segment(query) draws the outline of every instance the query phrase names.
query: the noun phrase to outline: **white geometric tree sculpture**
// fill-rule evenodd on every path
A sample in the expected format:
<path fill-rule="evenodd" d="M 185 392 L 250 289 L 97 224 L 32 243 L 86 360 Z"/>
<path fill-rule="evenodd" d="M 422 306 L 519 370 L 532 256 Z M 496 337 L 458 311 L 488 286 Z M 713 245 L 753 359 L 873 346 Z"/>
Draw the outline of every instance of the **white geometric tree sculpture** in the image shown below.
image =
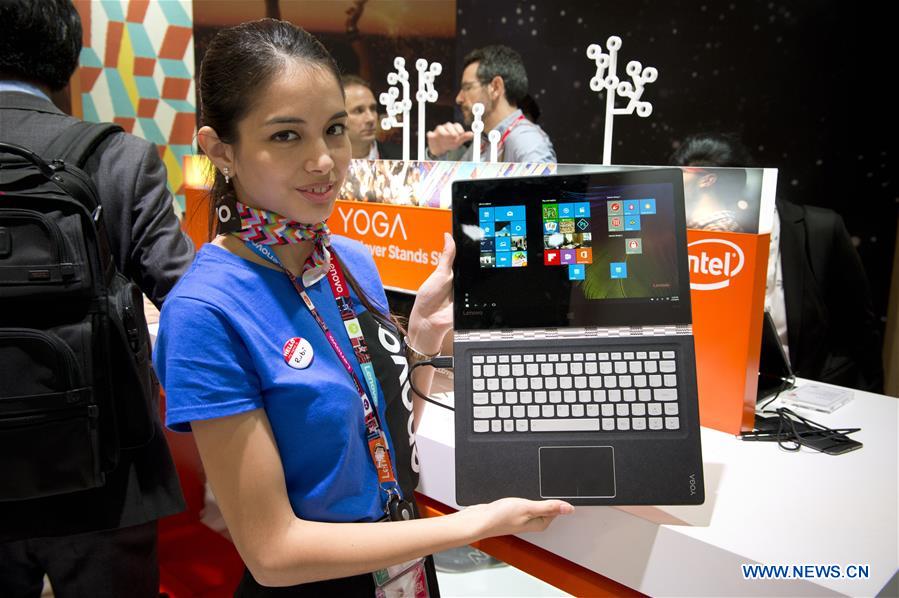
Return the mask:
<path fill-rule="evenodd" d="M 425 144 L 426 140 L 425 107 L 427 102 L 433 103 L 437 101 L 438 94 L 434 86 L 435 77 L 441 75 L 442 69 L 441 63 L 434 62 L 429 65 L 426 59 L 419 59 L 415 62 L 418 73 L 418 90 L 416 94 L 416 100 L 418 103 L 417 113 L 418 121 L 418 161 L 426 161 Z"/>
<path fill-rule="evenodd" d="M 409 123 L 412 104 L 410 97 L 409 73 L 405 68 L 405 59 L 397 56 L 394 61 L 396 72 L 389 73 L 387 77 L 388 84 L 391 85 L 388 91 L 380 94 L 379 101 L 386 107 L 388 116 L 382 120 L 382 128 L 386 130 L 396 127 L 403 127 L 403 160 L 407 162 L 410 158 L 410 128 Z M 400 93 L 398 83 L 402 88 L 402 100 L 399 99 Z M 402 113 L 401 123 L 396 117 Z"/>
<path fill-rule="evenodd" d="M 480 162 L 481 158 L 481 135 L 484 129 L 484 124 L 482 119 L 485 109 L 484 105 L 481 103 L 475 103 L 472 107 L 473 121 L 471 127 L 473 135 L 473 153 L 472 162 Z"/>
<path fill-rule="evenodd" d="M 592 43 L 587 50 L 587 57 L 595 61 L 597 74 L 590 80 L 590 88 L 595 92 L 606 91 L 606 106 L 603 154 L 603 165 L 611 164 L 613 122 L 614 115 L 629 115 L 635 112 L 641 117 L 648 117 L 652 111 L 652 103 L 641 100 L 645 85 L 656 81 L 659 72 L 653 67 L 643 67 L 639 61 L 630 61 L 626 68 L 626 72 L 634 82 L 620 81 L 617 75 L 617 56 L 623 42 L 619 36 L 610 36 L 607 41 L 608 54 L 603 53 L 601 46 Z M 616 95 L 630 99 L 625 108 L 615 108 Z"/>
<path fill-rule="evenodd" d="M 501 136 L 500 132 L 495 129 L 488 132 L 488 139 L 490 143 L 490 162 L 493 163 L 497 162 L 498 156 L 498 147 Z"/>

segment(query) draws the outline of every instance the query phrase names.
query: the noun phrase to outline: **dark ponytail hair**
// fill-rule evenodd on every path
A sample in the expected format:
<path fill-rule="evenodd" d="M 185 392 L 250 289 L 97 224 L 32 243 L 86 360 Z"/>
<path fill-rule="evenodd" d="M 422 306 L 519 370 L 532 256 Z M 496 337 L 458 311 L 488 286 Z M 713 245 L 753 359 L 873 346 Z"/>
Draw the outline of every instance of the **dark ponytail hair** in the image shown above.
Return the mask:
<path fill-rule="evenodd" d="M 267 18 L 245 23 L 219 31 L 209 44 L 201 64 L 199 79 L 199 125 L 212 127 L 224 143 L 232 144 L 238 141 L 238 124 L 253 107 L 257 94 L 292 61 L 301 61 L 330 73 L 339 83 L 340 75 L 337 65 L 326 49 L 314 36 L 289 22 Z M 225 182 L 224 176 L 213 167 L 210 176 L 214 177 L 210 193 L 209 231 L 211 239 L 218 231 L 217 207 L 224 202 L 231 204 L 235 201 L 233 186 Z"/>

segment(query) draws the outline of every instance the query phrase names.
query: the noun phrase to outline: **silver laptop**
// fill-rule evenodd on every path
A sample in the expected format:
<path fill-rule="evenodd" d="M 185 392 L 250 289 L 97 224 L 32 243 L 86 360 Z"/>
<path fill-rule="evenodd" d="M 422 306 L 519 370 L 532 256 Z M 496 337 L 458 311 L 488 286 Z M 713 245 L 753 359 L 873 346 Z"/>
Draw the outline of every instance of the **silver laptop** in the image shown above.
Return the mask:
<path fill-rule="evenodd" d="M 464 181 L 453 184 L 453 234 L 458 249 L 454 266 L 456 497 L 461 506 L 509 496 L 564 499 L 579 505 L 638 504 L 701 504 L 704 497 L 682 181 L 680 169 L 653 169 L 622 172 Z"/>

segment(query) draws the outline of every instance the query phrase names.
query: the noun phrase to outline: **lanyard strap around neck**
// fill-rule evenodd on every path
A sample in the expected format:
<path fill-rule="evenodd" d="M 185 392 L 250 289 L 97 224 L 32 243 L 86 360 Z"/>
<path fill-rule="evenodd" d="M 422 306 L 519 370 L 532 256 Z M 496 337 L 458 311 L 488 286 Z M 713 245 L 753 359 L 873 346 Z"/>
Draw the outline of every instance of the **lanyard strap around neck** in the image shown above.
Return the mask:
<path fill-rule="evenodd" d="M 516 119 L 514 119 L 502 134 L 500 139 L 497 144 L 497 155 L 499 156 L 504 150 L 504 144 L 513 129 L 527 118 L 521 113 Z M 482 144 L 481 154 L 483 155 L 489 148 L 489 144 Z"/>
<path fill-rule="evenodd" d="M 362 406 L 369 450 L 381 487 L 389 497 L 391 493 L 402 495 L 393 471 L 386 436 L 382 428 L 377 410 L 377 382 L 371 360 L 361 327 L 356 316 L 346 280 L 336 255 L 331 255 L 327 276 L 337 307 L 354 350 L 355 355 L 365 376 L 372 397 L 370 401 L 352 366 L 335 337 L 319 313 L 300 280 L 284 266 L 278 257 L 266 246 L 245 240 L 246 246 L 259 256 L 276 265 L 285 273 L 325 336 L 333 350 L 351 378 L 357 391 Z"/>
<path fill-rule="evenodd" d="M 522 114 L 515 119 L 503 133 L 498 143 L 497 149 L 497 153 L 503 150 L 504 144 L 513 129 L 521 123 L 521 121 L 525 120 L 525 116 Z"/>

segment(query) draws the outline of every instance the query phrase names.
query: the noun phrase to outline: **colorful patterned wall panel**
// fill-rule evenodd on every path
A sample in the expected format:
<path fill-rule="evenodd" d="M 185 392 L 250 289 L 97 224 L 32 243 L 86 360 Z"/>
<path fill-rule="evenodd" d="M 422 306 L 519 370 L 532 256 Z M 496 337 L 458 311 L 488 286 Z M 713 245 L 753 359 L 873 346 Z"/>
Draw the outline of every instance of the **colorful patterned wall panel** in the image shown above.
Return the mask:
<path fill-rule="evenodd" d="M 192 0 L 76 0 L 76 5 L 81 15 L 84 31 L 80 68 L 83 118 L 90 121 L 114 121 L 127 131 L 155 143 L 167 168 L 170 188 L 175 195 L 176 211 L 181 214 L 185 206 L 184 194 L 183 157 L 194 153 L 192 146 L 196 128 Z"/>

